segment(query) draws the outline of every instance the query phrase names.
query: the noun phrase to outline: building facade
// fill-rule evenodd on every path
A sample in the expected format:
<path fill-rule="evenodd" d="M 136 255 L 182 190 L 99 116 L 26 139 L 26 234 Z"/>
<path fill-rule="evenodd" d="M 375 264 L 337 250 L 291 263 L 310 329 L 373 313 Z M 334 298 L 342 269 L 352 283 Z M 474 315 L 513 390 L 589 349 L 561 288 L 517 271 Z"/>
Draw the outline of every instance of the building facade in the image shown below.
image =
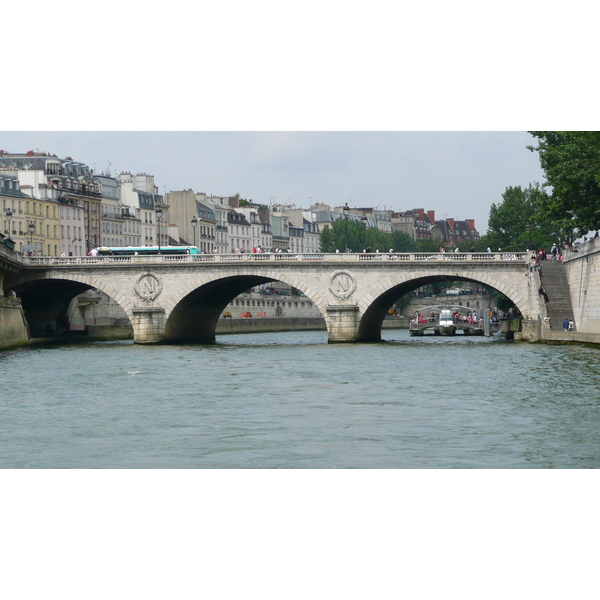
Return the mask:
<path fill-rule="evenodd" d="M 40 252 L 54 256 L 66 251 L 59 230 L 60 226 L 59 205 L 81 206 L 83 211 L 83 237 L 87 249 L 98 243 L 101 237 L 100 222 L 100 207 L 101 201 L 100 184 L 95 181 L 93 172 L 88 166 L 69 157 L 62 159 L 44 152 L 30 151 L 24 154 L 15 154 L 5 153 L 0 154 L 0 173 L 17 177 L 22 191 L 34 199 L 29 208 L 27 227 L 36 252 Z M 40 209 L 40 202 L 46 202 Z"/>

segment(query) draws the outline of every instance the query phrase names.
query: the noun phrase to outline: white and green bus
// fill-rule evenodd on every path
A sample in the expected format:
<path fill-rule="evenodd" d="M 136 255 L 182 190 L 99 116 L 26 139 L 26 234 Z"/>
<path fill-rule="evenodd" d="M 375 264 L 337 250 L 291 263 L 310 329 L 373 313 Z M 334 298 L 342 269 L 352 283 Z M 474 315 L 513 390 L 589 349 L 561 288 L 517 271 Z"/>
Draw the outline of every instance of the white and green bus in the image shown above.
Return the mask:
<path fill-rule="evenodd" d="M 156 245 L 151 247 L 96 247 L 97 255 L 102 256 L 114 256 L 157 255 L 184 255 L 188 254 L 195 255 L 200 253 L 196 246 L 161 246 L 160 249 Z"/>

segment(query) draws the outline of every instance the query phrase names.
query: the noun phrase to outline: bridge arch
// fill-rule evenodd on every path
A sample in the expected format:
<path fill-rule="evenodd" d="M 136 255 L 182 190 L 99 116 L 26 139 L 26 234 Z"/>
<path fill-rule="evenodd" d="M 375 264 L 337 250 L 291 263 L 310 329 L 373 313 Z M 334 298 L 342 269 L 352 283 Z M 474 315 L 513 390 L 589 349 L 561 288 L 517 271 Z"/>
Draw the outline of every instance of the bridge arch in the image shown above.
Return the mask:
<path fill-rule="evenodd" d="M 62 271 L 44 271 L 32 273 L 25 273 L 20 277 L 14 287 L 21 300 L 30 331 L 31 337 L 46 337 L 54 323 L 60 329 L 70 303 L 78 295 L 91 289 L 96 289 L 104 293 L 121 307 L 132 325 L 132 305 L 125 295 L 113 286 L 95 277 Z"/>
<path fill-rule="evenodd" d="M 505 295 L 519 310 L 523 314 L 528 314 L 530 307 L 528 299 L 523 293 L 512 286 L 486 273 L 475 273 L 471 271 L 462 272 L 448 268 L 429 269 L 425 272 L 398 273 L 384 279 L 362 297 L 358 304 L 361 317 L 358 324 L 357 341 L 367 342 L 381 340 L 381 328 L 386 315 L 389 309 L 398 298 L 418 288 L 429 284 L 447 281 L 462 281 L 480 284 L 493 289 Z"/>
<path fill-rule="evenodd" d="M 325 319 L 327 319 L 326 307 L 328 303 L 304 281 L 280 271 L 253 268 L 235 274 L 199 276 L 187 279 L 184 285 L 178 286 L 163 303 L 165 314 L 164 342 L 182 342 L 191 341 L 205 343 L 215 342 L 217 322 L 225 307 L 235 298 L 247 290 L 262 284 L 277 281 L 287 284 L 299 290 L 313 302 Z"/>

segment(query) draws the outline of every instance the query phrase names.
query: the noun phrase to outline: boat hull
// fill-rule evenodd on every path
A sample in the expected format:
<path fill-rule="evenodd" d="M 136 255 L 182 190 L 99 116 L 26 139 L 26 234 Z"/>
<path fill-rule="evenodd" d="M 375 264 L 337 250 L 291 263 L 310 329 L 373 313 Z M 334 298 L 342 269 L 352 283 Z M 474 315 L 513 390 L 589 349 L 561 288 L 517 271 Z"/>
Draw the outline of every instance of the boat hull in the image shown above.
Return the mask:
<path fill-rule="evenodd" d="M 437 331 L 439 332 L 439 335 L 451 336 L 455 335 L 457 327 L 453 325 L 441 325 L 437 327 Z"/>

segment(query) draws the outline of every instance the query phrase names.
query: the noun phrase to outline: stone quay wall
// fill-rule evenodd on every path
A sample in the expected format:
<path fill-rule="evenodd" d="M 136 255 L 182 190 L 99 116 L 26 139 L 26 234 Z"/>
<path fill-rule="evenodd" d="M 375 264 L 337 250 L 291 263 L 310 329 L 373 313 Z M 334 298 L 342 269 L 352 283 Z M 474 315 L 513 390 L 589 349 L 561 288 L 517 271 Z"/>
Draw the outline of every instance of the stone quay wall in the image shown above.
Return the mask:
<path fill-rule="evenodd" d="M 574 249 L 565 250 L 564 258 L 574 316 L 577 332 L 584 334 L 597 334 L 600 344 L 600 237 L 581 244 Z M 587 335 L 585 341 L 590 341 Z"/>
<path fill-rule="evenodd" d="M 326 325 L 325 320 L 321 317 L 317 318 L 289 317 L 276 317 L 270 318 L 247 318 L 243 319 L 235 318 L 220 318 L 216 330 L 216 335 L 246 333 L 256 333 L 319 330 L 326 331 Z M 401 317 L 385 318 L 382 327 L 385 329 L 408 329 L 408 319 Z"/>

